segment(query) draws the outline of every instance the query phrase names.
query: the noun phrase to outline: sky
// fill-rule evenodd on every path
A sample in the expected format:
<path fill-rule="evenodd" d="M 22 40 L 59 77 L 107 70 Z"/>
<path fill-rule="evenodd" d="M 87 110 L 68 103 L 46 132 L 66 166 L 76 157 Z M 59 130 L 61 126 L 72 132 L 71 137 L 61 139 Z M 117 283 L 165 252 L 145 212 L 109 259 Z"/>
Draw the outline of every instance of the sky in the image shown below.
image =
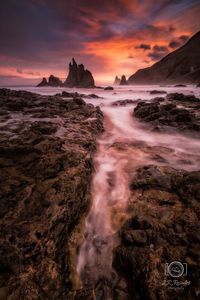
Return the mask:
<path fill-rule="evenodd" d="M 200 0 L 82 0 L 1 0 L 0 21 L 0 86 L 19 85 L 35 85 L 43 78 L 53 74 L 64 80 L 67 75 L 69 62 L 73 56 L 78 63 L 83 63 L 92 73 L 97 83 L 112 83 L 116 75 L 120 76 L 124 74 L 128 77 L 141 68 L 148 67 L 186 42 L 192 35 L 200 30 Z"/>

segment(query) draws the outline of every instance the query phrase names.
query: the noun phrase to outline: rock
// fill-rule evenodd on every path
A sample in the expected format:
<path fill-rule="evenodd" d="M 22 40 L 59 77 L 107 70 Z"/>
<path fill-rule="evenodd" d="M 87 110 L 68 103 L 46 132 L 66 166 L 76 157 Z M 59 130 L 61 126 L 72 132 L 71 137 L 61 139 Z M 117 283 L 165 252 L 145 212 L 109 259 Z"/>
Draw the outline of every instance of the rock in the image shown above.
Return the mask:
<path fill-rule="evenodd" d="M 120 85 L 128 85 L 126 78 L 125 74 L 124 76 L 123 74 L 120 81 Z"/>
<path fill-rule="evenodd" d="M 48 80 L 48 85 L 54 87 L 58 87 L 63 86 L 63 84 L 61 80 L 57 77 L 53 76 L 55 75 L 50 75 L 50 76 Z"/>
<path fill-rule="evenodd" d="M 153 90 L 149 92 L 151 93 L 150 94 L 154 95 L 155 94 L 167 94 L 167 92 L 166 91 L 158 90 Z"/>
<path fill-rule="evenodd" d="M 200 99 L 196 97 L 193 95 L 185 95 L 181 93 L 172 93 L 168 94 L 166 98 L 168 101 L 172 101 L 176 102 L 177 100 L 177 103 L 188 102 L 196 102 L 200 104 Z"/>
<path fill-rule="evenodd" d="M 114 81 L 114 85 L 119 85 L 120 83 L 120 78 L 117 76 L 116 76 Z"/>
<path fill-rule="evenodd" d="M 152 103 L 139 102 L 134 110 L 134 116 L 145 122 L 147 122 L 151 125 L 150 129 L 154 130 L 165 131 L 169 129 L 170 127 L 176 130 L 185 131 L 200 131 L 200 115 L 196 109 L 199 106 L 200 100 L 193 96 L 182 96 L 182 94 L 169 94 L 166 98 L 169 102 L 164 103 L 164 102 L 160 103 L 160 101 L 152 101 Z M 177 102 L 181 102 L 186 108 L 180 108 L 175 105 L 179 103 Z M 189 103 L 189 107 L 193 107 L 193 110 L 188 110 L 187 102 Z M 181 101 L 185 102 L 184 105 Z"/>
<path fill-rule="evenodd" d="M 194 35 L 187 41 L 185 45 L 174 51 L 168 54 L 159 61 L 154 64 L 150 67 L 145 68 L 139 70 L 131 76 L 130 76 L 128 80 L 128 84 L 174 84 L 184 84 L 198 83 L 200 76 L 200 53 L 199 49 L 200 37 L 200 31 Z"/>
<path fill-rule="evenodd" d="M 187 87 L 187 85 L 183 84 L 179 84 L 175 85 L 175 87 Z"/>
<path fill-rule="evenodd" d="M 200 83 L 196 85 L 198 86 L 196 87 L 200 87 Z"/>
<path fill-rule="evenodd" d="M 81 240 L 77 230 L 81 219 L 90 206 L 90 187 L 93 170 L 93 163 L 92 159 L 96 146 L 96 138 L 103 130 L 103 115 L 99 108 L 84 102 L 80 97 L 66 100 L 58 96 L 43 96 L 23 91 L 14 91 L 0 88 L 1 109 L 10 114 L 11 123 L 6 126 L 7 130 L 0 135 L 0 216 L 1 220 L 0 241 L 0 299 L 70 299 L 71 290 L 74 290 L 74 275 L 70 240 L 73 234 L 78 248 Z M 20 118 L 14 117 L 20 114 Z M 41 121 L 37 120 L 41 117 Z"/>
<path fill-rule="evenodd" d="M 44 79 L 36 86 L 39 87 L 49 86 L 54 87 L 59 87 L 63 86 L 63 84 L 61 80 L 57 77 L 53 76 L 55 75 L 50 75 L 49 80 L 48 78 L 48 83 L 46 78 L 42 78 Z"/>
<path fill-rule="evenodd" d="M 146 232 L 141 230 L 129 230 L 127 231 L 123 231 L 123 236 L 122 238 L 124 243 L 128 245 L 142 246 L 147 244 L 147 239 Z"/>
<path fill-rule="evenodd" d="M 77 65 L 77 64 L 74 58 L 72 60 L 72 64 L 70 61 L 69 68 L 69 72 L 67 78 L 64 83 L 65 86 L 70 87 L 78 87 L 91 88 L 95 86 L 94 79 L 90 71 L 86 69 L 85 69 L 83 64 Z"/>
<path fill-rule="evenodd" d="M 127 100 L 121 100 L 115 101 L 110 104 L 113 106 L 122 106 L 131 105 L 137 103 L 137 100 L 125 99 Z"/>
<path fill-rule="evenodd" d="M 197 296 L 199 282 L 198 280 L 200 273 L 198 266 L 200 261 L 199 234 L 199 216 L 200 208 L 199 203 L 200 171 L 190 172 L 179 170 L 166 166 L 160 166 L 148 165 L 139 168 L 133 172 L 131 180 L 131 191 L 128 209 L 128 218 L 118 233 L 120 241 L 118 246 L 114 250 L 114 257 L 113 266 L 131 289 L 132 290 L 128 290 L 125 285 L 125 292 L 128 292 L 129 299 L 176 299 L 180 300 L 190 297 L 194 290 Z M 171 289 L 164 283 L 168 280 L 173 279 L 165 271 L 165 265 L 174 261 L 179 261 L 187 264 L 188 271 L 187 276 L 183 276 L 179 278 L 180 282 L 187 279 L 195 283 L 191 285 L 183 289 Z M 115 289 L 120 289 L 117 285 Z"/>
<path fill-rule="evenodd" d="M 104 90 L 114 90 L 114 88 L 110 86 L 106 87 L 105 86 Z"/>
<path fill-rule="evenodd" d="M 48 83 L 46 78 L 43 78 L 41 82 L 37 85 L 37 87 L 41 87 L 48 86 Z"/>

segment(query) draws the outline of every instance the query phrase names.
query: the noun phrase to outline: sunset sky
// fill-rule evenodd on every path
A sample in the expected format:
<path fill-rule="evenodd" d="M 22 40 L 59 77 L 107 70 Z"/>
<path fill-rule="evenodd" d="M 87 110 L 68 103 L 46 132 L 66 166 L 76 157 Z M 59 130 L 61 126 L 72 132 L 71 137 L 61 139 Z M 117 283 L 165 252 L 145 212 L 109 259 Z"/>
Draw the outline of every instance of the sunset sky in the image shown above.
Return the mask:
<path fill-rule="evenodd" d="M 80 63 L 84 63 L 87 69 L 91 70 L 97 83 L 113 82 L 115 75 L 122 75 L 131 76 L 137 69 L 149 66 L 187 41 L 190 36 L 200 30 L 200 0 L 194 0 L 117 0 L 2 0 L 0 14 L 0 85 L 25 85 L 38 83 L 41 77 L 46 77 L 52 74 L 63 79 L 67 76 L 68 63 L 73 56 Z"/>

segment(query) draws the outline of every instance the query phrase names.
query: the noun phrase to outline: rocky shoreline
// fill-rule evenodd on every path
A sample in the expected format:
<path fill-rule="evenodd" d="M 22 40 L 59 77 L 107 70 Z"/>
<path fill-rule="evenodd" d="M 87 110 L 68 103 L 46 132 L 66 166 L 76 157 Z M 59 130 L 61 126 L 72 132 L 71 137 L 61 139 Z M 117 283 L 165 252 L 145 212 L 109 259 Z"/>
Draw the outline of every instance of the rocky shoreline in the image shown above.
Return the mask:
<path fill-rule="evenodd" d="M 0 212 L 1 216 L 0 227 L 0 299 L 70 299 L 66 296 L 73 285 L 73 272 L 70 255 L 70 237 L 75 236 L 74 229 L 90 206 L 90 182 L 93 169 L 92 157 L 96 147 L 96 138 L 103 130 L 103 115 L 99 108 L 84 102 L 79 96 L 73 99 L 65 100 L 58 96 L 43 96 L 23 91 L 13 91 L 6 89 L 0 89 L 0 101 L 1 105 L 0 112 L 1 119 L 0 150 Z"/>
<path fill-rule="evenodd" d="M 49 299 L 62 300 L 105 300 L 109 299 L 120 300 L 160 299 L 165 300 L 198 299 L 199 292 L 200 234 L 199 225 L 200 205 L 200 171 L 192 168 L 199 163 L 199 154 L 182 153 L 180 158 L 171 147 L 151 146 L 141 140 L 125 142 L 113 141 L 108 147 L 122 153 L 127 159 L 126 171 L 129 184 L 130 195 L 125 213 L 126 217 L 121 222 L 121 228 L 115 233 L 119 241 L 113 252 L 113 278 L 112 282 L 102 276 L 95 286 L 87 285 L 81 287 L 76 271 L 76 258 L 83 241 L 83 222 L 90 206 L 91 199 L 90 183 L 94 169 L 93 156 L 96 150 L 96 139 L 104 131 L 103 122 L 103 115 L 100 109 L 84 102 L 83 98 L 98 98 L 93 94 L 86 96 L 82 94 L 65 92 L 52 96 L 43 96 L 23 91 L 13 91 L 6 89 L 0 89 L 0 115 L 1 119 L 0 128 L 0 219 L 0 299 L 19 300 Z M 176 93 L 153 99 L 152 103 L 138 100 L 132 115 L 138 119 L 141 127 L 150 132 L 169 133 L 174 132 L 192 135 L 195 139 L 199 134 L 199 98 Z M 173 282 L 174 278 L 166 273 L 166 265 L 174 261 L 179 261 L 187 265 L 187 274 L 179 278 L 186 286 L 177 287 Z M 117 101 L 112 106 L 133 105 L 133 100 L 126 99 Z M 110 191 L 115 188 L 115 178 L 111 172 L 107 178 Z M 140 154 L 140 149 L 146 156 L 138 166 L 136 154 Z M 113 210 L 111 218 L 115 224 L 117 217 L 117 211 Z M 183 164 L 188 164 L 188 170 L 181 169 Z M 99 252 L 102 245 L 96 245 Z"/>

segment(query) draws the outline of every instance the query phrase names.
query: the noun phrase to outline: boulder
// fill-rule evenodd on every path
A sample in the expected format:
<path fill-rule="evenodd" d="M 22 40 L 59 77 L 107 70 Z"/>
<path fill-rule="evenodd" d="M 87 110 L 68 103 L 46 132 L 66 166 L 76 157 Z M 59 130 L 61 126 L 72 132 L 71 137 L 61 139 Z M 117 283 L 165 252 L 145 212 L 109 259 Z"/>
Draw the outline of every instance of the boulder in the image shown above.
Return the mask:
<path fill-rule="evenodd" d="M 106 87 L 105 86 L 104 90 L 114 90 L 114 88 L 110 86 Z"/>

